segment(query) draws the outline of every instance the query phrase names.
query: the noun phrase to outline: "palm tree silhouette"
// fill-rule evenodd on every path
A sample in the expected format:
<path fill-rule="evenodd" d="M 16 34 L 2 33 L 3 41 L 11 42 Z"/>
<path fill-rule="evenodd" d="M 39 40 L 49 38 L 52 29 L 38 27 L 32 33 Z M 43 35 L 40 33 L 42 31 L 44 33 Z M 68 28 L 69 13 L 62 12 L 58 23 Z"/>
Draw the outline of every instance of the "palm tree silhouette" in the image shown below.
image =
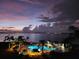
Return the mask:
<path fill-rule="evenodd" d="M 46 41 L 45 40 L 41 40 L 39 41 L 42 45 L 42 53 L 43 55 L 44 45 Z"/>

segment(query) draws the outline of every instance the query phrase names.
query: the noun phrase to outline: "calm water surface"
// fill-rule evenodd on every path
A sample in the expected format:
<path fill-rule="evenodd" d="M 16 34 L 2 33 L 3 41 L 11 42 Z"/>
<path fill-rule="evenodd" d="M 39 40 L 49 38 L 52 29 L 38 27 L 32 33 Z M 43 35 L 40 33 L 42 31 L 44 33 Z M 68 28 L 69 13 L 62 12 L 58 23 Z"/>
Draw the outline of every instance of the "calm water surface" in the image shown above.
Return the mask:
<path fill-rule="evenodd" d="M 20 33 L 8 34 L 3 33 L 3 35 L 1 32 L 0 37 L 0 42 L 3 42 L 5 38 L 5 36 L 8 36 L 6 35 L 11 36 L 15 36 L 13 37 L 18 38 L 18 36 L 24 36 L 25 38 L 29 37 L 29 41 L 30 40 L 34 42 L 38 42 L 40 40 L 46 40 L 47 39 L 47 35 L 45 34 L 38 34 L 26 33 Z"/>
<path fill-rule="evenodd" d="M 53 40 L 51 41 L 55 40 L 53 41 L 59 41 L 68 36 L 69 35 L 59 35 L 47 34 L 40 34 L 34 33 L 36 34 L 32 33 L 34 34 L 30 33 L 18 33 L 8 34 L 2 33 L 4 34 L 0 33 L 0 42 L 3 42 L 5 38 L 5 36 L 8 36 L 6 35 L 11 36 L 15 36 L 13 37 L 18 38 L 18 36 L 24 36 L 25 38 L 29 37 L 29 41 L 30 40 L 34 42 L 39 42 L 39 40 Z"/>

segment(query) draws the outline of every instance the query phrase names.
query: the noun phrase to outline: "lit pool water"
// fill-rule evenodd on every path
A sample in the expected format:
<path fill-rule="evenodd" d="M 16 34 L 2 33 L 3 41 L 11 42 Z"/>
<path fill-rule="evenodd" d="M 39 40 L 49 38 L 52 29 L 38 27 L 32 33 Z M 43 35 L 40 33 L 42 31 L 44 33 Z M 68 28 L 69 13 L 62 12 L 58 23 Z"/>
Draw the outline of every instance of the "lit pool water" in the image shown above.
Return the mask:
<path fill-rule="evenodd" d="M 42 50 L 42 46 L 33 45 L 29 45 L 28 48 L 29 50 L 33 51 L 33 49 L 35 49 Z M 49 51 L 56 50 L 56 48 L 50 48 L 46 46 L 43 46 L 43 50 L 48 50 Z"/>

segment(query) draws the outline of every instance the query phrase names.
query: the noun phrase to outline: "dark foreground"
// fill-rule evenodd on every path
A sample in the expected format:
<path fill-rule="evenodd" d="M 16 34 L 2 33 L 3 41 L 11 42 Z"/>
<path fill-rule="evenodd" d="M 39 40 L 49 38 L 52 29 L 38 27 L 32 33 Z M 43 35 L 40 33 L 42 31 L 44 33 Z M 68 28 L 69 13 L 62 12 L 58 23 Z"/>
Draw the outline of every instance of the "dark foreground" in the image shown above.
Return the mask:
<path fill-rule="evenodd" d="M 41 56 L 36 57 L 32 57 L 32 58 L 26 55 L 25 56 L 23 55 L 19 55 L 18 52 L 14 53 L 10 53 L 6 52 L 6 48 L 8 48 L 8 43 L 5 43 L 1 42 L 0 45 L 0 59 L 79 59 L 79 50 L 72 50 L 71 52 L 63 53 L 62 53 L 51 51 L 49 55 L 44 54 Z"/>

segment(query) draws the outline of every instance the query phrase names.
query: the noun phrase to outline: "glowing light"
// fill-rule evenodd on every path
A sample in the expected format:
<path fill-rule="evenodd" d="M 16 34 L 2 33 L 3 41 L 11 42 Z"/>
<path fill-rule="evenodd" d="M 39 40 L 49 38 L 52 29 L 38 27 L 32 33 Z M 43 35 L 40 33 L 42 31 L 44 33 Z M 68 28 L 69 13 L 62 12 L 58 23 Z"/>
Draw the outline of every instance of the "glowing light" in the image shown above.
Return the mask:
<path fill-rule="evenodd" d="M 41 52 L 36 52 L 28 51 L 27 54 L 28 55 L 31 57 L 32 56 L 38 56 L 42 54 Z"/>
<path fill-rule="evenodd" d="M 37 49 L 40 50 L 38 49 L 42 50 L 42 46 L 39 46 L 39 47 L 35 45 L 30 46 L 29 44 L 28 49 L 32 51 L 33 49 Z M 44 46 L 43 45 L 43 50 L 49 50 L 47 51 L 56 50 L 56 48 L 52 48 L 51 46 L 51 48 Z"/>

